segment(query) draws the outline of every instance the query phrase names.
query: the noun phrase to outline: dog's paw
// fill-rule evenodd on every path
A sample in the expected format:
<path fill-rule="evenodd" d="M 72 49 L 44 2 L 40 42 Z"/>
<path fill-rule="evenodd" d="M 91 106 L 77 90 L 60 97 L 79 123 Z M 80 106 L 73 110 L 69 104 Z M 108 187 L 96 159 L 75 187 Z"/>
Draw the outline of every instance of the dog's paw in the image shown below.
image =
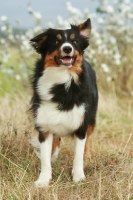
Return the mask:
<path fill-rule="evenodd" d="M 86 178 L 83 170 L 78 170 L 80 171 L 74 170 L 72 171 L 73 179 L 74 182 L 78 182 L 84 180 L 86 179 L 84 178 Z"/>
<path fill-rule="evenodd" d="M 47 172 L 43 173 L 41 172 L 37 181 L 34 182 L 34 185 L 37 187 L 45 187 L 49 186 L 50 181 L 52 178 L 51 173 L 45 173 Z"/>
<path fill-rule="evenodd" d="M 35 187 L 45 187 L 49 186 L 49 182 L 51 181 L 44 181 L 38 180 L 34 182 Z"/>

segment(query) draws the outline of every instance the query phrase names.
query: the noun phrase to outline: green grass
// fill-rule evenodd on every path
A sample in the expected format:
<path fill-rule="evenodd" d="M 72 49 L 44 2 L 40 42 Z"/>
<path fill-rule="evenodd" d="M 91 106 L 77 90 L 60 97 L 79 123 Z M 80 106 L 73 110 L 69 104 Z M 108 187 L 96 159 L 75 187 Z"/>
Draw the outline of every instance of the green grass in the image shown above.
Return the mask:
<path fill-rule="evenodd" d="M 11 57 L 8 61 L 9 62 L 5 63 L 0 62 L 0 70 L 1 68 L 0 77 L 0 96 L 6 96 L 4 95 L 9 94 L 13 95 L 15 94 L 20 95 L 22 91 L 24 91 L 29 87 L 30 77 L 32 73 L 32 69 L 34 68 L 34 62 L 35 58 L 31 57 L 25 57 L 22 52 L 16 49 L 12 48 L 10 53 L 11 53 L 12 56 Z"/>

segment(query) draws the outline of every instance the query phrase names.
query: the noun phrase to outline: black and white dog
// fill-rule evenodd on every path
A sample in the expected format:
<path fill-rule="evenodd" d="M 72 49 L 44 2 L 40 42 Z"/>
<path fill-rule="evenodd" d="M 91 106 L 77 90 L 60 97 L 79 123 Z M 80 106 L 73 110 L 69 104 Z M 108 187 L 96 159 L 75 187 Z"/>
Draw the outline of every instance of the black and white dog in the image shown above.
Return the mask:
<path fill-rule="evenodd" d="M 74 136 L 74 157 L 72 173 L 74 182 L 77 182 L 85 178 L 83 166 L 84 157 L 86 158 L 90 157 L 89 146 L 88 142 L 89 136 L 92 132 L 94 127 L 98 101 L 98 94 L 95 73 L 88 62 L 83 58 L 84 51 L 89 44 L 89 37 L 91 29 L 91 23 L 89 18 L 85 22 L 79 25 L 71 25 L 70 29 L 63 30 L 53 29 L 51 28 L 30 40 L 32 45 L 41 56 L 41 58 L 37 61 L 32 82 L 33 94 L 31 102 L 31 109 L 33 113 L 35 126 L 36 129 L 39 133 L 38 138 L 39 142 L 41 165 L 41 172 L 38 179 L 34 184 L 39 187 L 47 186 L 52 178 L 51 159 L 52 153 L 55 157 L 58 155 L 60 143 L 60 137 L 68 136 L 70 135 Z"/>

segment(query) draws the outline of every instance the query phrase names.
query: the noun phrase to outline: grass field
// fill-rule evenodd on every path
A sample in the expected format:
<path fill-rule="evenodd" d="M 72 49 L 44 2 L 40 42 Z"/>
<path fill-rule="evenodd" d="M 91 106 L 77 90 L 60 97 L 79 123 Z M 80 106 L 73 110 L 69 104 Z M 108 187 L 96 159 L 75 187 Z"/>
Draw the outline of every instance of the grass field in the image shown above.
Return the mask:
<path fill-rule="evenodd" d="M 76 184 L 72 180 L 71 174 L 73 155 L 73 142 L 69 139 L 63 138 L 61 142 L 61 150 L 58 159 L 52 164 L 53 172 L 53 179 L 48 188 L 35 188 L 33 182 L 37 179 L 40 168 L 40 162 L 36 156 L 33 148 L 29 144 L 28 140 L 33 132 L 33 126 L 27 111 L 29 107 L 30 96 L 23 92 L 23 95 L 18 97 L 9 96 L 9 94 L 0 100 L 1 110 L 0 114 L 1 118 L 0 120 L 1 138 L 1 160 L 0 164 L 1 172 L 1 200 L 81 200 L 133 200 L 133 100 L 129 98 L 119 99 L 113 91 L 108 95 L 103 95 L 100 91 L 99 100 L 99 107 L 97 115 L 97 125 L 90 139 L 91 150 L 92 154 L 92 161 L 85 164 L 85 168 L 86 180 Z"/>
<path fill-rule="evenodd" d="M 0 112 L 0 135 L 1 139 L 0 154 L 1 157 L 0 162 L 1 177 L 0 182 L 0 200 L 133 200 L 133 47 L 133 5 L 132 1 L 128 0 L 103 1 L 99 0 L 98 6 L 94 15 L 89 8 L 81 11 L 68 3 L 66 5 L 68 12 L 69 19 L 66 20 L 59 16 L 56 21 L 54 27 L 62 28 L 68 24 L 68 22 L 78 24 L 80 20 L 85 20 L 89 15 L 92 21 L 92 33 L 90 39 L 90 46 L 86 51 L 86 59 L 89 61 L 96 72 L 99 91 L 99 102 L 96 128 L 90 138 L 90 142 L 92 157 L 92 161 L 88 160 L 85 164 L 85 170 L 86 180 L 76 184 L 72 180 L 71 174 L 73 158 L 73 142 L 71 138 L 62 138 L 61 143 L 61 148 L 58 159 L 52 164 L 53 172 L 52 174 L 53 178 L 48 188 L 35 188 L 33 183 L 38 177 L 40 169 L 40 161 L 36 156 L 35 151 L 28 141 L 34 133 L 33 123 L 28 111 L 31 96 L 28 81 L 33 72 L 33 68 L 35 61 L 38 56 L 30 45 L 29 40 L 34 36 L 40 33 L 44 28 L 42 25 L 43 20 L 40 13 L 31 7 L 32 3 L 27 3 L 27 9 L 34 22 L 32 26 L 24 32 L 17 19 L 18 32 L 16 33 L 10 22 L 10 18 L 5 16 L 0 16 Z M 46 19 L 45 26 L 51 27 L 52 21 L 49 23 Z M 90 2 L 88 1 L 86 8 Z"/>

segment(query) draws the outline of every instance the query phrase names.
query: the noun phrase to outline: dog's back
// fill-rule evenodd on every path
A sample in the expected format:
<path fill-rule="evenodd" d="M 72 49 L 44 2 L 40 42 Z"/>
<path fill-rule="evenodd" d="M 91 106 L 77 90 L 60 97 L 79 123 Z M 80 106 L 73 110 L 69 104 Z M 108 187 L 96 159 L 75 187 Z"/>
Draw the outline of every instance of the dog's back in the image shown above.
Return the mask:
<path fill-rule="evenodd" d="M 69 135 L 73 135 L 75 139 L 75 153 L 72 174 L 73 172 L 73 180 L 77 182 L 85 177 L 83 170 L 83 155 L 88 158 L 90 154 L 88 146 L 88 140 L 89 136 L 92 132 L 95 125 L 96 111 L 97 110 L 98 96 L 95 73 L 88 62 L 84 60 L 83 55 L 85 49 L 88 45 L 88 38 L 91 28 L 90 19 L 77 26 L 71 25 L 71 29 L 63 30 L 49 29 L 45 32 L 37 36 L 31 40 L 33 46 L 41 56 L 40 60 L 37 61 L 32 83 L 33 89 L 33 94 L 31 110 L 33 110 L 35 126 L 39 133 L 41 165 L 41 173 L 38 180 L 34 183 L 38 186 L 43 186 L 48 184 L 51 178 L 51 169 L 50 158 L 51 152 L 57 156 L 60 142 L 60 137 Z"/>

